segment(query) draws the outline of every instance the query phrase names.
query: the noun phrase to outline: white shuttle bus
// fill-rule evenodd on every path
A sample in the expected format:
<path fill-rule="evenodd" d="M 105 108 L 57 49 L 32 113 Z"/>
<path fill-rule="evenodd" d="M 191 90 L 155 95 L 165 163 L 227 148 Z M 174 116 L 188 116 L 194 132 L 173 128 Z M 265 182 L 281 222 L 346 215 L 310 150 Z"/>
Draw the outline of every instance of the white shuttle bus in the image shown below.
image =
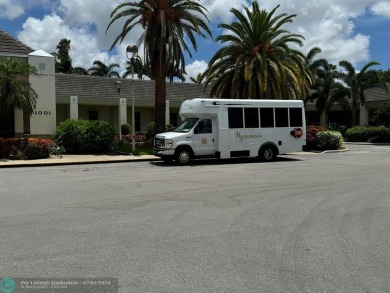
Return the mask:
<path fill-rule="evenodd" d="M 178 127 L 169 132 L 157 134 L 154 139 L 154 155 L 161 157 L 165 161 L 175 160 L 178 164 L 185 165 L 192 159 L 205 157 L 226 158 L 249 157 L 258 157 L 264 161 L 273 161 L 277 155 L 290 152 L 301 151 L 306 142 L 306 135 L 305 114 L 303 100 L 255 100 L 233 99 L 193 99 L 182 102 L 179 113 L 183 121 Z"/>

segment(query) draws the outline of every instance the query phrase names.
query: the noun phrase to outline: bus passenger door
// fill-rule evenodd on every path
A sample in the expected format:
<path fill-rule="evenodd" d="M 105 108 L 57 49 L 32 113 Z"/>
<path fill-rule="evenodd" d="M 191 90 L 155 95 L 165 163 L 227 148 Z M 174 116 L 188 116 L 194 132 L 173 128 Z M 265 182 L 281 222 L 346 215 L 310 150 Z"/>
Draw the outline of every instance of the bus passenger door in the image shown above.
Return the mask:
<path fill-rule="evenodd" d="M 194 150 L 195 156 L 204 156 L 215 155 L 215 132 L 212 121 L 211 119 L 201 119 L 198 123 L 194 130 L 193 141 Z"/>

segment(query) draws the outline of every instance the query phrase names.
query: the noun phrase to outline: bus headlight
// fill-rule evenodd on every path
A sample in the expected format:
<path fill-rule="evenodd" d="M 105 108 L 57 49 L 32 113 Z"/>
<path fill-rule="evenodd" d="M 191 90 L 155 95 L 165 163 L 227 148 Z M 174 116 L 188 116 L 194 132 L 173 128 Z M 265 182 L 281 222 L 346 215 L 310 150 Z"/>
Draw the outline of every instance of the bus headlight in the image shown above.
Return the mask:
<path fill-rule="evenodd" d="M 165 139 L 167 140 L 164 140 L 164 148 L 169 149 L 171 148 L 173 144 L 173 140 L 169 139 Z"/>

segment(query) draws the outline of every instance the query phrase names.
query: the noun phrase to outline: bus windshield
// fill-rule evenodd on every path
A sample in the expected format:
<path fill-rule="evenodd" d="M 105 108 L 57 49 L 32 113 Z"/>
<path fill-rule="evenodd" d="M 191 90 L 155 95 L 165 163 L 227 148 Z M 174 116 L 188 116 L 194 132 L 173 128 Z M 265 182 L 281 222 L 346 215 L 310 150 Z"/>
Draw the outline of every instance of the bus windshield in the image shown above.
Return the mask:
<path fill-rule="evenodd" d="M 173 130 L 172 131 L 172 132 L 176 132 L 187 133 L 192 129 L 199 119 L 197 118 L 188 118 L 184 121 L 177 127 Z"/>

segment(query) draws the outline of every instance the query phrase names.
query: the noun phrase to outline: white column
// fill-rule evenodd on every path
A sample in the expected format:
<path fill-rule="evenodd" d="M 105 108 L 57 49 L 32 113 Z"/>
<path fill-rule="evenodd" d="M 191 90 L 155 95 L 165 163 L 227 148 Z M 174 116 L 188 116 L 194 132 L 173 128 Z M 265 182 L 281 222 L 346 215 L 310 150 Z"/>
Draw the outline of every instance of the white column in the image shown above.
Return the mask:
<path fill-rule="evenodd" d="M 23 115 L 24 117 L 23 110 L 15 108 L 14 112 L 15 128 L 15 134 L 16 136 L 24 133 L 24 120 Z"/>
<path fill-rule="evenodd" d="M 360 115 L 359 124 L 362 125 L 368 125 L 368 121 L 369 113 L 368 109 L 364 106 L 366 105 L 362 106 L 360 103 Z"/>
<path fill-rule="evenodd" d="M 78 120 L 78 96 L 70 96 L 70 119 L 77 120 Z"/>
<path fill-rule="evenodd" d="M 119 126 L 121 126 L 123 124 L 127 124 L 127 102 L 126 98 L 120 98 L 119 101 L 119 106 L 118 110 L 119 116 Z"/>
<path fill-rule="evenodd" d="M 166 100 L 166 108 L 165 123 L 166 125 L 170 123 L 170 111 L 169 104 L 169 100 Z"/>

